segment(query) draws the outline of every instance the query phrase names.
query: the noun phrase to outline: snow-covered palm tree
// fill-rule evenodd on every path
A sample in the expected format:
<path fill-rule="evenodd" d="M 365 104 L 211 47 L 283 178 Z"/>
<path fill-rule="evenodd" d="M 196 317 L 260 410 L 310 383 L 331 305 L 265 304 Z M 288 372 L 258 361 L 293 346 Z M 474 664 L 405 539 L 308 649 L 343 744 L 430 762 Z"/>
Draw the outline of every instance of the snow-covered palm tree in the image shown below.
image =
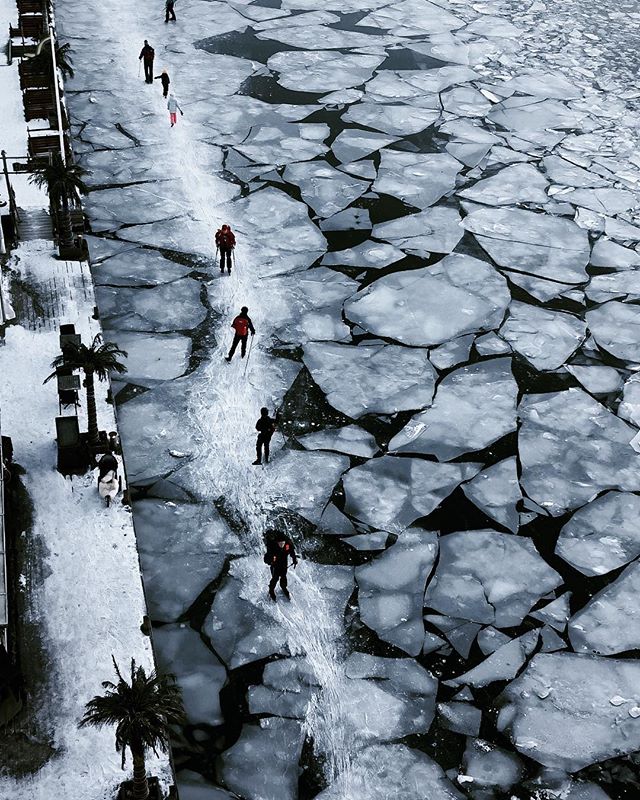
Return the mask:
<path fill-rule="evenodd" d="M 64 161 L 59 153 L 53 153 L 51 160 L 48 164 L 36 167 L 34 172 L 29 176 L 29 181 L 39 187 L 47 190 L 51 203 L 59 217 L 59 223 L 60 246 L 64 248 L 71 248 L 73 244 L 73 236 L 70 212 L 70 203 L 74 201 L 79 202 L 80 196 L 88 193 L 88 188 L 83 179 L 89 173 L 79 165 Z"/>

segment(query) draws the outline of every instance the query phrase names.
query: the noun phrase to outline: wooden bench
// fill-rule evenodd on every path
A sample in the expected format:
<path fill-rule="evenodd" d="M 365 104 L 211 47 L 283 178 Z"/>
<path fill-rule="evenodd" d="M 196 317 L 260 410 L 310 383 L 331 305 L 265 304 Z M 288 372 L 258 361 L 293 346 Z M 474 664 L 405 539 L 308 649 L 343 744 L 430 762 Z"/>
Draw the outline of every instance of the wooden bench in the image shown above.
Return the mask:
<path fill-rule="evenodd" d="M 31 38 L 39 40 L 44 36 L 47 29 L 46 24 L 46 20 L 42 14 L 20 15 L 18 26 L 10 25 L 10 37 L 18 37 L 27 39 Z"/>

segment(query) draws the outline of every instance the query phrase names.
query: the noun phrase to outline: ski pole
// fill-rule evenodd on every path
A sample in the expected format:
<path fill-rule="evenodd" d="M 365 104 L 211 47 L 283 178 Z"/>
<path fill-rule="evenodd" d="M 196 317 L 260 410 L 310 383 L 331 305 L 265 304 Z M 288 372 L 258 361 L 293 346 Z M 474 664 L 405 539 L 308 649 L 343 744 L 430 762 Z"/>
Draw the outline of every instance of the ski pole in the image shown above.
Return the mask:
<path fill-rule="evenodd" d="M 219 247 L 220 246 L 216 245 L 216 252 L 215 259 L 217 265 L 218 259 L 218 255 Z"/>
<path fill-rule="evenodd" d="M 250 357 L 252 348 L 252 346 L 254 335 L 252 335 L 251 338 L 247 358 L 243 375 L 244 378 L 246 375 L 247 370 Z"/>
<path fill-rule="evenodd" d="M 138 78 L 140 77 L 141 61 L 139 60 L 138 77 Z"/>

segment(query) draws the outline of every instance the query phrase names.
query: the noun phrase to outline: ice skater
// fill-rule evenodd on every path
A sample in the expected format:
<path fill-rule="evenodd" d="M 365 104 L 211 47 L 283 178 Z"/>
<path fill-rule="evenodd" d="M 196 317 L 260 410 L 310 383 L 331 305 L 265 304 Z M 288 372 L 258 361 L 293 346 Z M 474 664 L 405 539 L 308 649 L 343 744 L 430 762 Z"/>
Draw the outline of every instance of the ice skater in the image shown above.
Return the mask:
<path fill-rule="evenodd" d="M 172 128 L 177 122 L 177 111 L 179 110 L 182 116 L 184 115 L 182 110 L 177 101 L 174 94 L 170 93 L 167 107 L 169 111 L 170 119 L 170 124 Z"/>
<path fill-rule="evenodd" d="M 216 248 L 220 254 L 220 270 L 223 274 L 226 263 L 228 274 L 230 275 L 231 269 L 232 253 L 236 244 L 235 236 L 229 225 L 225 224 L 216 232 L 215 237 Z"/>
<path fill-rule="evenodd" d="M 269 461 L 270 443 L 272 436 L 276 429 L 276 419 L 269 416 L 269 410 L 264 406 L 261 410 L 261 415 L 255 426 L 258 433 L 256 444 L 256 459 L 252 465 L 261 465 L 263 452 L 264 450 L 264 462 L 266 465 Z"/>
<path fill-rule="evenodd" d="M 175 4 L 176 0 L 166 0 L 165 7 L 165 23 L 167 23 L 171 20 L 176 22 L 176 17 L 174 9 Z"/>
<path fill-rule="evenodd" d="M 267 551 L 264 557 L 264 561 L 270 567 L 271 573 L 271 580 L 269 584 L 269 596 L 271 600 L 276 601 L 275 587 L 279 580 L 282 592 L 287 600 L 290 600 L 290 594 L 288 590 L 287 573 L 290 556 L 295 570 L 298 560 L 294 550 L 293 543 L 283 534 L 276 532 L 267 532 Z"/>
<path fill-rule="evenodd" d="M 170 79 L 166 69 L 163 69 L 160 76 L 155 76 L 155 80 L 160 80 L 162 85 L 163 91 L 163 97 L 167 98 L 169 90 Z"/>
<path fill-rule="evenodd" d="M 226 358 L 227 363 L 231 361 L 238 345 L 241 344 L 241 357 L 245 358 L 248 334 L 250 331 L 252 336 L 256 335 L 252 321 L 248 315 L 248 308 L 243 306 L 240 312 L 233 321 L 231 327 L 234 329 L 235 333 L 231 348 Z"/>
<path fill-rule="evenodd" d="M 140 53 L 139 60 L 143 60 L 145 75 L 145 82 L 149 84 L 153 83 L 153 65 L 155 54 L 154 48 L 150 46 L 147 40 L 144 40 L 144 45 Z"/>

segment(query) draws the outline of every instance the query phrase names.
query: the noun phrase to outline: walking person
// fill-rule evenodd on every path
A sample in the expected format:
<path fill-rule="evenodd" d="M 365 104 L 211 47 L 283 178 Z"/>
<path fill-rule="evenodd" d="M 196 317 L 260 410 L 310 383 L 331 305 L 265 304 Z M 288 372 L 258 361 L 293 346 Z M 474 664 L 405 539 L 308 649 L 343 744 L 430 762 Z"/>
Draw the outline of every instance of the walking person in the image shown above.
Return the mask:
<path fill-rule="evenodd" d="M 171 20 L 176 22 L 176 17 L 174 9 L 175 3 L 176 0 L 166 0 L 165 7 L 165 23 L 167 23 Z"/>
<path fill-rule="evenodd" d="M 169 111 L 170 117 L 170 123 L 172 128 L 176 124 L 177 120 L 177 111 L 179 110 L 182 116 L 183 112 L 178 103 L 173 93 L 171 93 L 168 100 L 167 107 Z"/>
<path fill-rule="evenodd" d="M 262 461 L 262 455 L 264 450 L 264 461 L 265 465 L 269 462 L 270 442 L 273 434 L 276 428 L 276 419 L 270 417 L 267 407 L 261 408 L 261 415 L 255 426 L 258 433 L 256 444 L 256 459 L 252 465 L 261 465 Z"/>
<path fill-rule="evenodd" d="M 215 238 L 216 247 L 219 251 L 220 255 L 220 270 L 223 274 L 226 260 L 227 271 L 230 276 L 231 268 L 232 253 L 236 244 L 235 236 L 232 231 L 229 225 L 224 224 L 216 233 Z"/>
<path fill-rule="evenodd" d="M 269 595 L 272 601 L 276 601 L 275 587 L 279 580 L 281 591 L 287 600 L 290 600 L 290 594 L 288 590 L 287 573 L 290 557 L 295 570 L 298 560 L 294 550 L 293 543 L 284 534 L 278 533 L 268 532 L 267 535 L 271 533 L 271 537 L 267 541 L 267 551 L 264 557 L 265 563 L 269 565 L 271 573 L 271 579 L 269 585 Z"/>
<path fill-rule="evenodd" d="M 170 80 L 166 69 L 163 69 L 161 75 L 155 77 L 155 79 L 159 79 L 161 82 L 163 90 L 163 97 L 167 98 L 169 90 Z"/>
<path fill-rule="evenodd" d="M 226 357 L 227 362 L 231 361 L 238 345 L 241 344 L 241 357 L 245 358 L 248 334 L 250 331 L 252 336 L 256 335 L 252 321 L 248 315 L 248 308 L 243 306 L 240 312 L 233 321 L 231 327 L 234 329 L 235 333 L 232 345 L 228 355 Z"/>
<path fill-rule="evenodd" d="M 153 83 L 153 65 L 155 54 L 154 48 L 150 46 L 147 40 L 144 40 L 144 45 L 139 56 L 139 60 L 143 60 L 145 75 L 145 82 L 149 84 Z"/>

